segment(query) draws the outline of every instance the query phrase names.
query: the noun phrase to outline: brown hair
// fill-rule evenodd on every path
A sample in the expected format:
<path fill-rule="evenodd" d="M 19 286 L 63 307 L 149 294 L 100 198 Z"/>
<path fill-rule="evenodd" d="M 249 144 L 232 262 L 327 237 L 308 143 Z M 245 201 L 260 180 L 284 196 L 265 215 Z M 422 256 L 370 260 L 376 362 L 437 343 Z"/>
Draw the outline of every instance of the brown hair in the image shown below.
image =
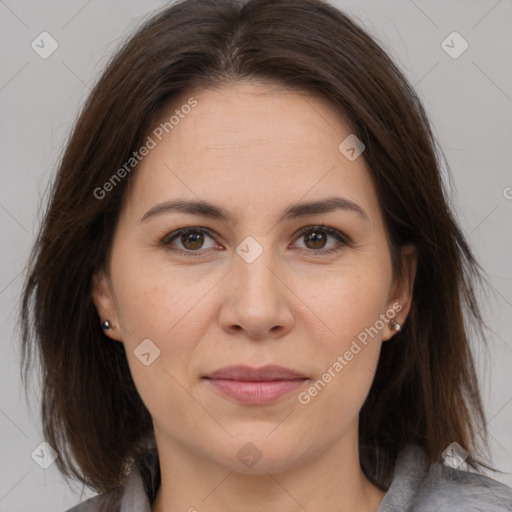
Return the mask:
<path fill-rule="evenodd" d="M 469 452 L 468 464 L 479 467 L 476 433 L 485 439 L 485 419 L 468 339 L 469 321 L 473 322 L 479 338 L 485 341 L 482 317 L 476 300 L 475 285 L 483 275 L 448 205 L 440 167 L 444 156 L 433 135 L 425 112 L 413 88 L 381 47 L 348 16 L 322 0 L 185 0 L 171 5 L 147 21 L 115 55 L 84 106 L 63 155 L 32 256 L 24 290 L 21 316 L 24 381 L 37 348 L 42 366 L 42 417 L 45 438 L 59 452 L 58 467 L 65 476 L 72 476 L 98 492 L 113 490 L 124 482 L 130 464 L 148 452 L 154 441 L 151 419 L 133 384 L 122 344 L 106 338 L 91 298 L 93 274 L 106 262 L 128 178 L 121 181 L 101 199 L 96 199 L 93 191 L 108 181 L 141 145 L 163 111 L 176 96 L 196 88 L 218 87 L 241 80 L 265 81 L 322 96 L 350 123 L 353 132 L 367 146 L 363 155 L 376 188 L 389 238 L 394 272 L 400 272 L 399 248 L 410 242 L 418 248 L 418 263 L 410 315 L 392 342 L 383 344 L 374 382 L 360 413 L 360 463 L 370 479 L 384 489 L 389 483 L 398 451 L 409 442 L 423 446 L 431 462 L 440 461 L 442 451 L 455 440 Z"/>

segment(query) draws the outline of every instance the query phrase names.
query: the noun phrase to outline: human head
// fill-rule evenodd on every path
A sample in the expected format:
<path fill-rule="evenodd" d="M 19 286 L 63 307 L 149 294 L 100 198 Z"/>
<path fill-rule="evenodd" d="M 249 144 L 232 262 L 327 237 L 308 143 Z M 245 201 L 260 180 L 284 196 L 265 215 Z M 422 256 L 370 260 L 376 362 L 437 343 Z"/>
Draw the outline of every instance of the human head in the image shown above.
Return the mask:
<path fill-rule="evenodd" d="M 110 340 L 101 330 L 97 306 L 93 301 L 94 276 L 108 265 L 119 216 L 131 185 L 135 188 L 140 164 L 109 188 L 104 187 L 169 113 L 194 91 L 219 91 L 238 82 L 264 83 L 327 101 L 340 121 L 366 146 L 359 163 L 367 168 L 388 236 L 390 271 L 394 277 L 402 276 L 401 249 L 407 245 L 416 247 L 418 261 L 409 313 L 400 333 L 382 346 L 373 383 L 359 415 L 363 466 L 374 481 L 385 482 L 398 449 L 410 441 L 424 446 L 433 462 L 451 441 L 470 447 L 472 410 L 481 419 L 481 407 L 462 314 L 465 300 L 478 320 L 469 274 L 476 269 L 475 261 L 447 205 L 435 142 L 425 113 L 414 91 L 381 48 L 349 18 L 326 3 L 312 0 L 280 1 L 256 0 L 243 3 L 228 1 L 183 2 L 173 5 L 145 24 L 111 62 L 87 102 L 65 151 L 38 241 L 24 297 L 25 347 L 29 347 L 29 308 L 32 297 L 36 340 L 47 372 L 43 385 L 45 438 L 62 454 L 58 463 L 98 490 L 114 487 L 128 460 L 144 451 L 152 436 L 151 418 L 134 385 L 123 346 Z M 79 466 L 64 463 L 65 443 Z M 382 474 L 370 473 L 373 460 L 382 461 Z"/>

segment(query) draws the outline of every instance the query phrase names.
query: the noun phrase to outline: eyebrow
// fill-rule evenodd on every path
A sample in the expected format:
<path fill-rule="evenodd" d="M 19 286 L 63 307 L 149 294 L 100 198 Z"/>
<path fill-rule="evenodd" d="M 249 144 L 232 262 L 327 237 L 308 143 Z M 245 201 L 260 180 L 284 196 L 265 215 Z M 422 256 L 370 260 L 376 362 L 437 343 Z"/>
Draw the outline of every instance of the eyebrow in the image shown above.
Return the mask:
<path fill-rule="evenodd" d="M 231 213 L 225 209 L 203 200 L 171 200 L 156 205 L 146 212 L 140 220 L 140 222 L 144 222 L 153 217 L 166 213 L 174 212 L 183 213 L 206 217 L 223 221 L 232 224 L 237 224 Z M 323 214 L 339 210 L 354 212 L 364 219 L 369 220 L 367 213 L 356 203 L 348 199 L 340 197 L 329 197 L 324 199 L 315 201 L 293 204 L 284 210 L 279 220 L 280 221 L 293 219 L 311 215 Z"/>

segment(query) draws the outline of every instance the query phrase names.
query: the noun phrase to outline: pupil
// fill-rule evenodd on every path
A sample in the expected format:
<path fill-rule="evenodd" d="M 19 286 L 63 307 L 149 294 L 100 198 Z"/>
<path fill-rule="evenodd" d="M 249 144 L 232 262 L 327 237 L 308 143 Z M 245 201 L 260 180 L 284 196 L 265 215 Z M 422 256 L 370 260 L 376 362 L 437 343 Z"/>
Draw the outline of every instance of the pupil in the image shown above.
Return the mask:
<path fill-rule="evenodd" d="M 201 247 L 202 243 L 202 234 L 187 233 L 182 236 L 182 242 L 184 246 L 190 249 L 197 249 Z M 192 246 L 191 247 L 189 242 L 191 242 Z"/>
<path fill-rule="evenodd" d="M 316 243 L 320 242 L 320 246 L 314 245 L 316 246 L 312 247 L 314 249 L 323 248 L 322 241 L 325 242 L 325 236 L 323 233 L 319 234 L 316 232 L 312 232 L 308 239 L 314 243 Z"/>

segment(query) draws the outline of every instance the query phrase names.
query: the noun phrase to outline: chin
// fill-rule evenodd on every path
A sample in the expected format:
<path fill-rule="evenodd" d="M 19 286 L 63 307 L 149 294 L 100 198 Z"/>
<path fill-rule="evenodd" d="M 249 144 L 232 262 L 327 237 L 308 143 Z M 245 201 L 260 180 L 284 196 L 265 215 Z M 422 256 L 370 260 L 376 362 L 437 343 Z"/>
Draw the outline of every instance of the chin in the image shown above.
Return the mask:
<path fill-rule="evenodd" d="M 246 474 L 265 474 L 268 472 L 272 473 L 284 471 L 297 464 L 300 458 L 298 455 L 296 444 L 290 442 L 290 436 L 286 439 L 274 432 L 266 440 L 265 438 L 272 429 L 265 428 L 263 433 L 256 429 L 253 431 L 254 435 L 236 436 L 227 443 L 222 449 L 222 453 L 217 454 L 217 463 L 234 472 Z M 225 448 L 228 446 L 232 448 L 227 453 Z"/>

